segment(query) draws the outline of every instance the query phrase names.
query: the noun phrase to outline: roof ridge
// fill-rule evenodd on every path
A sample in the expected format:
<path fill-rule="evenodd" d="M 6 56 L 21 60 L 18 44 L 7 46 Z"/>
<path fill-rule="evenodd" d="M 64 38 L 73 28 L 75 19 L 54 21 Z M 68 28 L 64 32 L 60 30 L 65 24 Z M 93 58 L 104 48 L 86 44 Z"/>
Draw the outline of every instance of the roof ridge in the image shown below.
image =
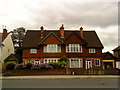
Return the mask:
<path fill-rule="evenodd" d="M 82 30 L 85 32 L 89 32 L 94 31 L 96 30 Z M 81 31 L 79 30 L 63 30 L 66 31 Z M 61 31 L 59 30 L 44 30 L 47 31 Z M 29 31 L 41 31 L 39 30 L 26 30 Z"/>

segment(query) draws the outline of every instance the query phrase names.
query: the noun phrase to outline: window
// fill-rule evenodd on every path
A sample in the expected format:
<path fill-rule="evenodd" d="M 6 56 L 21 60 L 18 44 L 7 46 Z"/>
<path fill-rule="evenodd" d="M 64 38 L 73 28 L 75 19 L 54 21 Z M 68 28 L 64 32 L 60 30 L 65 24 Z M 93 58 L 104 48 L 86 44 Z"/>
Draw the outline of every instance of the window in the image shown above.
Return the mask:
<path fill-rule="evenodd" d="M 44 59 L 44 63 L 56 62 L 58 62 L 58 59 L 54 59 L 50 58 L 52 59 Z"/>
<path fill-rule="evenodd" d="M 34 64 L 40 64 L 40 60 L 34 60 Z"/>
<path fill-rule="evenodd" d="M 53 44 L 47 44 L 49 45 L 44 45 L 44 52 L 50 53 L 54 53 L 61 52 L 61 45 Z"/>
<path fill-rule="evenodd" d="M 66 46 L 66 52 L 82 52 L 82 45 L 76 44 L 70 44 Z"/>
<path fill-rule="evenodd" d="M 69 63 L 68 63 L 70 68 L 82 68 L 83 67 L 83 63 L 82 59 L 69 59 Z"/>
<path fill-rule="evenodd" d="M 89 51 L 89 53 L 95 53 L 95 48 L 90 48 Z"/>
<path fill-rule="evenodd" d="M 100 66 L 100 59 L 95 59 L 95 66 Z"/>
<path fill-rule="evenodd" d="M 37 49 L 30 49 L 30 53 L 32 54 L 36 54 L 37 53 Z"/>

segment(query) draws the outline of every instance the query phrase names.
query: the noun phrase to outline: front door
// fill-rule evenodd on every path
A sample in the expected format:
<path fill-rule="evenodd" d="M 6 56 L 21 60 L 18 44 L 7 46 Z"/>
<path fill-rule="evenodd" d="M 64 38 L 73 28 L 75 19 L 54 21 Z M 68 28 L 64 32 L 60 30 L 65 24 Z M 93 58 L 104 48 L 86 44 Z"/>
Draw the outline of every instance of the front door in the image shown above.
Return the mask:
<path fill-rule="evenodd" d="M 92 61 L 90 60 L 86 60 L 86 69 L 88 69 L 92 68 Z"/>
<path fill-rule="evenodd" d="M 40 64 L 40 60 L 34 60 L 34 64 Z"/>

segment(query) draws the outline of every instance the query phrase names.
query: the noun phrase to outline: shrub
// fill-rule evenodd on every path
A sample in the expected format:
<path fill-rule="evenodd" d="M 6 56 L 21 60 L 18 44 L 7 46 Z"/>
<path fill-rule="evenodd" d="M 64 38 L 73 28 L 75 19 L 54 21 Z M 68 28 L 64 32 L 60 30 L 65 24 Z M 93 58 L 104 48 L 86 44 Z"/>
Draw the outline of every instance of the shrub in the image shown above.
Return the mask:
<path fill-rule="evenodd" d="M 26 69 L 31 69 L 32 65 L 32 63 L 28 63 L 27 62 Z"/>
<path fill-rule="evenodd" d="M 67 62 L 63 61 L 61 62 L 60 63 L 60 64 L 66 66 L 67 64 Z"/>
<path fill-rule="evenodd" d="M 10 62 L 12 63 L 8 63 L 6 66 L 6 69 L 9 70 L 13 70 L 14 69 L 16 64 L 14 62 Z"/>
<path fill-rule="evenodd" d="M 61 64 L 56 62 L 55 62 L 51 62 L 50 65 L 51 66 L 55 69 L 61 68 L 60 67 Z"/>
<path fill-rule="evenodd" d="M 67 60 L 69 59 L 65 56 L 61 57 L 59 61 L 62 62 L 64 61 L 65 62 L 69 61 Z"/>
<path fill-rule="evenodd" d="M 59 67 L 63 69 L 66 68 L 67 64 L 67 62 L 63 61 L 61 62 L 60 63 L 61 67 Z"/>
<path fill-rule="evenodd" d="M 26 65 L 24 64 L 17 64 L 15 69 L 18 70 L 22 70 L 26 69 Z"/>

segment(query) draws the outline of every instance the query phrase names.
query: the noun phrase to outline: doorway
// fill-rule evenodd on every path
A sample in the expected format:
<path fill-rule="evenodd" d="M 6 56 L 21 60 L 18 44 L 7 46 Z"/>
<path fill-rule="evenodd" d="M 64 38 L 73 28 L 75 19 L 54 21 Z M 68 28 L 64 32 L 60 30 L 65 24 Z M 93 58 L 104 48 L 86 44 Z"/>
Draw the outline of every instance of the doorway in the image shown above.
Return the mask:
<path fill-rule="evenodd" d="M 86 60 L 86 69 L 88 69 L 92 68 L 92 61 L 90 60 Z"/>

